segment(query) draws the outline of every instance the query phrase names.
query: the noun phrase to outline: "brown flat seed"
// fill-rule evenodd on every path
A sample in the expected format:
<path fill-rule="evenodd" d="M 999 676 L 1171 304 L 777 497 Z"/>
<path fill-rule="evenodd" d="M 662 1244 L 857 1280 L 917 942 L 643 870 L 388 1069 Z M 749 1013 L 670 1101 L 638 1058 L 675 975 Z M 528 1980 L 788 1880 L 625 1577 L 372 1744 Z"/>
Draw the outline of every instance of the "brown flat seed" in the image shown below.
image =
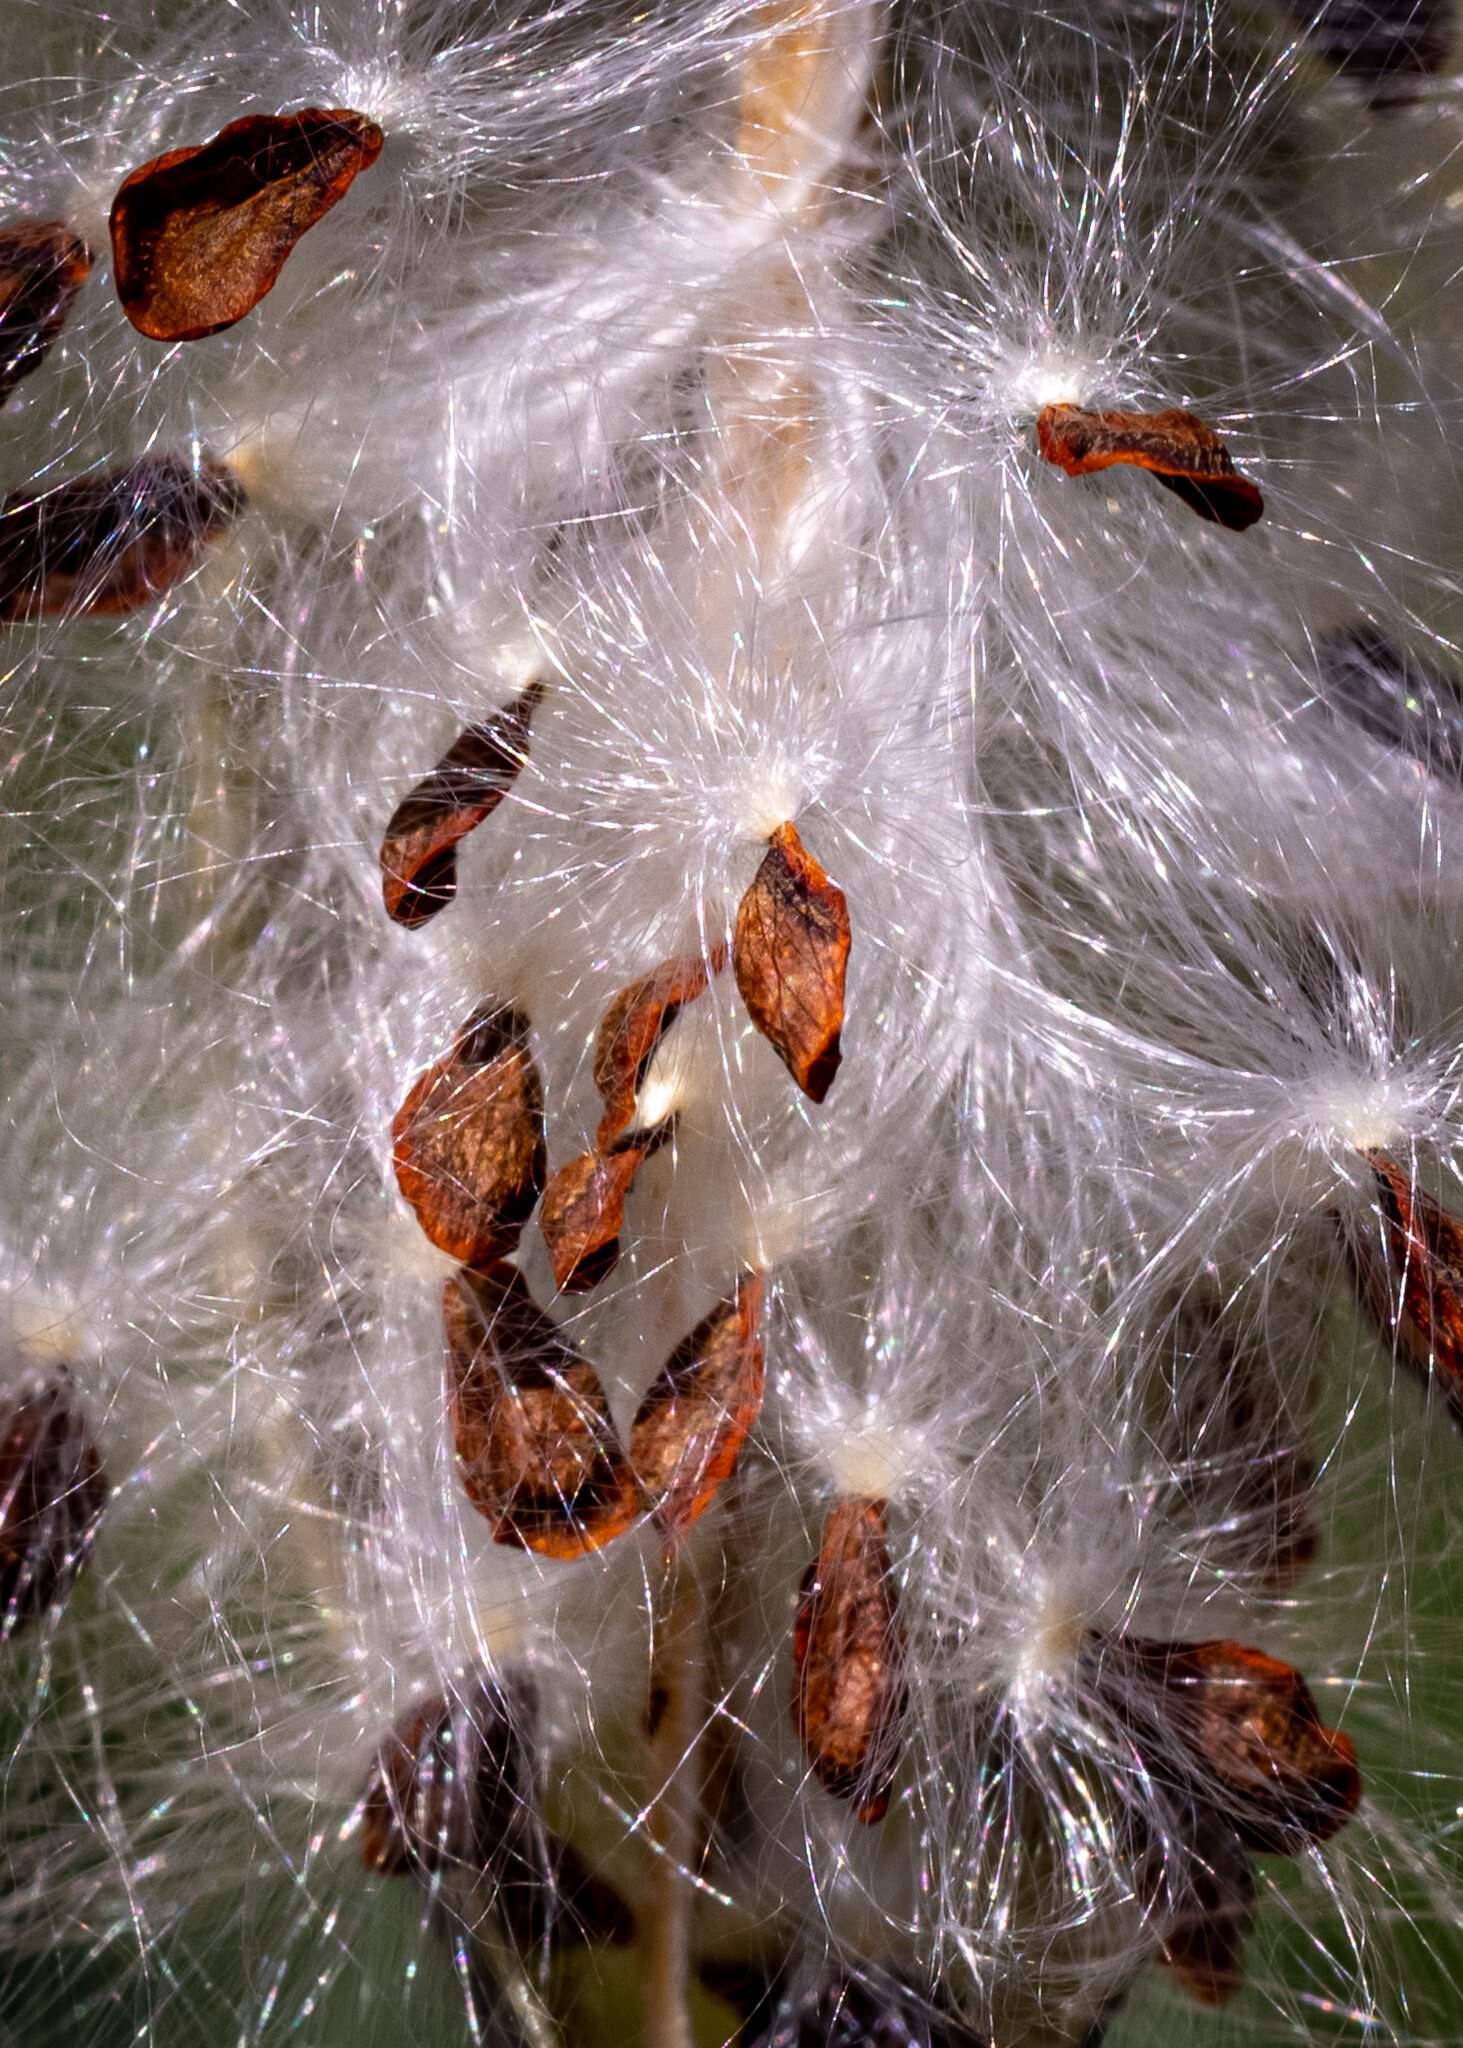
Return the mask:
<path fill-rule="evenodd" d="M 824 1101 L 840 1064 L 846 966 L 852 938 L 844 895 L 803 847 L 790 821 L 772 833 L 769 848 L 739 906 L 734 932 L 733 965 L 739 990 L 755 1026 L 769 1040 L 801 1088 L 815 1103 Z"/>
<path fill-rule="evenodd" d="M 595 1151 L 579 1154 L 549 1177 L 538 1222 L 548 1250 L 557 1288 L 570 1293 L 588 1292 L 611 1271 L 618 1258 L 625 1205 L 632 1182 L 652 1145 L 624 1143 L 608 1154 Z"/>
<path fill-rule="evenodd" d="M 836 1502 L 825 1523 L 819 1557 L 804 1578 L 795 1627 L 795 1723 L 809 1761 L 824 1788 L 839 1797 L 854 1801 L 858 1820 L 871 1825 L 884 1817 L 901 1748 L 900 1732 L 907 1696 L 904 1668 L 904 1640 L 887 1549 L 887 1508 L 881 1499 L 849 1498 Z"/>
<path fill-rule="evenodd" d="M 403 1717 L 378 1749 L 365 1791 L 362 1859 L 367 1869 L 384 1875 L 431 1874 L 455 1865 L 498 1873 L 521 1853 L 525 1817 L 531 1813 L 536 1777 L 525 1731 L 532 1721 L 534 1698 L 530 1683 L 519 1675 L 502 1682 L 481 1673 L 462 1697 L 435 1696 L 419 1703 Z"/>
<path fill-rule="evenodd" d="M 1407 1173 L 1382 1153 L 1365 1154 L 1375 1176 L 1388 1253 L 1385 1274 L 1370 1245 L 1353 1241 L 1353 1257 L 1360 1296 L 1386 1334 L 1395 1335 L 1397 1353 L 1417 1375 L 1444 1394 L 1456 1422 L 1463 1428 L 1463 1227 L 1432 1199 L 1414 1188 Z"/>
<path fill-rule="evenodd" d="M 206 543 L 226 529 L 244 507 L 245 494 L 234 474 L 222 464 L 204 461 L 197 468 L 178 458 L 157 455 L 120 471 L 75 479 L 42 496 L 16 494 L 0 502 L 0 622 L 60 614 L 120 615 L 137 609 L 170 588 L 192 569 Z"/>
<path fill-rule="evenodd" d="M 416 1079 L 393 1122 L 393 1164 L 399 1186 L 431 1243 L 464 1265 L 487 1265 L 514 1249 L 544 1185 L 546 1157 L 542 1085 L 529 1048 L 529 1022 L 519 1011 L 489 1002 L 472 1015 L 448 1055 Z"/>
<path fill-rule="evenodd" d="M 38 368 L 61 332 L 72 303 L 90 272 L 92 259 L 87 246 L 60 221 L 30 223 L 23 221 L 0 225 L 0 406 L 19 382 Z"/>
<path fill-rule="evenodd" d="M 491 1524 L 495 1540 L 557 1558 L 572 1558 L 600 1548 L 632 1526 L 643 1510 L 638 1487 L 614 1431 L 601 1383 L 592 1366 L 534 1302 L 518 1269 L 498 1263 L 483 1274 L 460 1273 L 446 1284 L 444 1311 L 449 1357 L 449 1385 L 458 1460 L 469 1499 Z"/>
<path fill-rule="evenodd" d="M 712 974 L 720 972 L 726 961 L 726 947 L 717 945 L 708 957 L 697 955 L 668 960 L 650 974 L 622 989 L 607 1008 L 597 1037 L 592 1074 L 606 1108 L 595 1138 L 599 1148 L 606 1152 L 633 1121 L 636 1098 L 656 1048 L 684 1006 L 702 994 Z"/>
<path fill-rule="evenodd" d="M 676 1348 L 644 1397 L 632 1426 L 628 1453 L 638 1481 L 669 1544 L 673 1544 L 707 1508 L 736 1465 L 743 1446 L 761 1411 L 765 1365 L 758 1332 L 765 1289 L 761 1273 L 743 1274 L 732 1296 L 715 1307 Z"/>
<path fill-rule="evenodd" d="M 1149 413 L 1093 412 L 1067 403 L 1045 406 L 1037 419 L 1038 447 L 1043 458 L 1076 478 L 1117 464 L 1143 468 L 1204 519 L 1240 533 L 1262 517 L 1265 503 L 1257 486 L 1236 472 L 1224 442 L 1197 416 L 1178 408 Z"/>
<path fill-rule="evenodd" d="M 1115 1647 L 1120 1666 L 1158 1694 L 1163 1728 L 1188 1755 L 1201 1780 L 1205 1796 L 1248 1850 L 1293 1855 L 1333 1837 L 1356 1809 L 1362 1790 L 1352 1742 L 1343 1734 L 1325 1727 L 1303 1678 L 1293 1668 L 1254 1649 L 1223 1640 L 1172 1644 L 1125 1637 Z"/>
<path fill-rule="evenodd" d="M 305 233 L 341 200 L 356 177 L 376 161 L 384 143 L 382 130 L 367 118 L 350 110 L 307 108 L 288 114 L 249 116 L 229 124 L 210 142 L 165 153 L 131 173 L 117 190 L 110 215 L 114 275 L 118 296 L 129 320 L 145 337 L 166 342 L 192 341 L 227 329 L 248 314 L 273 287 L 288 256 Z"/>
<path fill-rule="evenodd" d="M 545 692 L 543 683 L 533 683 L 489 720 L 464 731 L 432 770 L 397 806 L 387 826 L 380 854 L 385 907 L 390 918 L 409 929 L 417 929 L 437 913 L 456 893 L 458 843 L 498 807 L 528 759 L 528 736 L 532 717 Z"/>
<path fill-rule="evenodd" d="M 68 1376 L 61 1373 L 0 1406 L 0 1637 L 6 1638 L 51 1609 L 65 1594 L 85 1563 L 109 1490 L 100 1459 L 86 1429 Z"/>

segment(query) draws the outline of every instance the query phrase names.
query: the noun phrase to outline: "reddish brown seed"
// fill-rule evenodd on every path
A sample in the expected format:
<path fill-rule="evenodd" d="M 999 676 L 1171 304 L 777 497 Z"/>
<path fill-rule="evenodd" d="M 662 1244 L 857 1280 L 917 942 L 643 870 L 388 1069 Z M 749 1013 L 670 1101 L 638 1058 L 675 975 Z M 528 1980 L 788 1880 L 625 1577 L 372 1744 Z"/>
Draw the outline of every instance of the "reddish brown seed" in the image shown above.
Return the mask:
<path fill-rule="evenodd" d="M 557 1558 L 572 1558 L 600 1548 L 632 1526 L 643 1510 L 638 1487 L 614 1431 L 601 1383 L 592 1366 L 534 1302 L 518 1269 L 500 1263 L 481 1274 L 460 1273 L 448 1282 L 443 1303 L 449 1355 L 449 1389 L 458 1459 L 467 1496 L 492 1526 L 495 1540 Z"/>
<path fill-rule="evenodd" d="M 1183 1867 L 1187 1880 L 1187 1896 L 1165 1930 L 1160 1959 L 1178 1984 L 1198 2003 L 1214 2009 L 1228 2004 L 1243 1987 L 1243 1945 L 1255 1918 L 1255 1882 L 1250 1860 L 1234 1831 L 1223 1818 L 1203 1808 L 1190 1839 L 1184 1843 Z"/>
<path fill-rule="evenodd" d="M 1201 517 L 1235 532 L 1245 531 L 1263 515 L 1264 503 L 1259 489 L 1235 470 L 1224 442 L 1199 417 L 1178 408 L 1149 413 L 1093 412 L 1067 403 L 1044 406 L 1037 419 L 1038 447 L 1043 458 L 1076 478 L 1117 465 L 1132 465 L 1148 471 Z"/>
<path fill-rule="evenodd" d="M 743 1446 L 760 1413 L 764 1384 L 764 1359 L 758 1332 L 765 1289 L 761 1273 L 744 1273 L 731 1297 L 717 1305 L 677 1347 L 643 1399 L 632 1426 L 628 1453 L 638 1481 L 669 1544 L 674 1544 L 708 1506 L 736 1465 Z"/>
<path fill-rule="evenodd" d="M 393 1122 L 393 1164 L 399 1186 L 430 1242 L 462 1264 L 484 1267 L 514 1249 L 544 1185 L 546 1158 L 542 1085 L 529 1048 L 529 1022 L 519 1011 L 489 1002 L 472 1015 L 448 1055 L 416 1079 Z"/>
<path fill-rule="evenodd" d="M 536 681 L 487 721 L 464 731 L 432 770 L 397 806 L 387 826 L 380 854 L 385 907 L 390 918 L 411 930 L 422 926 L 456 894 L 458 843 L 498 807 L 528 759 L 528 736 L 532 717 L 544 694 L 544 686 Z"/>
<path fill-rule="evenodd" d="M 141 607 L 172 587 L 193 568 L 205 544 L 226 529 L 244 507 L 245 493 L 232 471 L 208 461 L 196 466 L 174 457 L 156 456 L 119 471 L 75 479 L 41 496 L 17 493 L 0 503 L 0 622 L 60 614 L 120 615 Z"/>
<path fill-rule="evenodd" d="M 592 1151 L 575 1156 L 549 1178 L 538 1222 L 549 1254 L 557 1288 L 575 1294 L 592 1290 L 612 1269 L 618 1258 L 625 1203 L 634 1178 L 652 1146 L 624 1143 L 608 1154 Z"/>
<path fill-rule="evenodd" d="M 307 108 L 288 114 L 249 116 L 227 125 L 210 143 L 166 152 L 130 174 L 117 191 L 110 214 L 114 277 L 119 298 L 130 322 L 148 338 L 166 342 L 192 341 L 227 329 L 248 314 L 273 287 L 288 256 L 305 233 L 341 200 L 356 177 L 376 161 L 384 143 L 382 130 L 367 118 L 350 110 Z"/>
<path fill-rule="evenodd" d="M 1387 1250 L 1385 1273 L 1371 1245 L 1354 1239 L 1352 1248 L 1359 1293 L 1386 1333 L 1395 1336 L 1397 1353 L 1413 1371 L 1444 1394 L 1456 1422 L 1463 1428 L 1463 1227 L 1427 1195 L 1415 1188 L 1406 1172 L 1382 1153 L 1365 1154 L 1375 1176 Z"/>
<path fill-rule="evenodd" d="M 502 1682 L 480 1673 L 460 1696 L 436 1696 L 420 1702 L 403 1717 L 378 1749 L 364 1794 L 362 1859 L 367 1869 L 385 1875 L 437 1872 L 455 1864 L 496 1873 L 513 1857 L 533 1800 L 535 1774 L 526 1732 L 535 1711 L 532 1687 L 521 1675 Z"/>
<path fill-rule="evenodd" d="M 1227 1641 L 1168 1643 L 1125 1638 L 1115 1648 L 1121 1667 L 1154 1692 L 1164 1731 L 1188 1755 L 1209 1800 L 1248 1850 L 1292 1855 L 1331 1838 L 1356 1810 L 1362 1787 L 1350 1738 L 1324 1726 L 1304 1679 L 1293 1668 L 1254 1649 Z"/>
<path fill-rule="evenodd" d="M 824 1101 L 840 1064 L 846 966 L 852 940 L 845 896 L 803 847 L 795 828 L 789 821 L 772 833 L 768 850 L 739 906 L 734 933 L 733 962 L 738 988 L 757 1029 L 769 1040 L 804 1092 L 815 1102 Z"/>
<path fill-rule="evenodd" d="M 7 1638 L 48 1611 L 65 1595 L 86 1561 L 109 1490 L 99 1455 L 86 1429 L 69 1376 L 60 1372 L 0 1405 L 0 1637 Z"/>
<path fill-rule="evenodd" d="M 38 368 L 61 332 L 73 301 L 91 270 L 91 253 L 63 222 L 20 222 L 0 225 L 0 406 L 19 382 Z"/>
<path fill-rule="evenodd" d="M 595 1140 L 600 1150 L 607 1151 L 634 1120 L 636 1099 L 654 1052 L 684 1006 L 702 994 L 712 974 L 720 972 L 726 961 L 726 947 L 717 945 L 708 957 L 697 955 L 671 959 L 616 994 L 604 1016 L 597 1039 L 593 1064 L 593 1078 L 606 1106 Z"/>
<path fill-rule="evenodd" d="M 901 1749 L 901 1728 L 906 1702 L 904 1639 L 887 1548 L 887 1508 L 881 1499 L 849 1498 L 836 1502 L 825 1523 L 819 1556 L 804 1578 L 795 1626 L 794 1657 L 796 1680 L 794 1720 L 807 1757 L 824 1788 L 854 1802 L 858 1820 L 871 1825 L 885 1817 Z"/>

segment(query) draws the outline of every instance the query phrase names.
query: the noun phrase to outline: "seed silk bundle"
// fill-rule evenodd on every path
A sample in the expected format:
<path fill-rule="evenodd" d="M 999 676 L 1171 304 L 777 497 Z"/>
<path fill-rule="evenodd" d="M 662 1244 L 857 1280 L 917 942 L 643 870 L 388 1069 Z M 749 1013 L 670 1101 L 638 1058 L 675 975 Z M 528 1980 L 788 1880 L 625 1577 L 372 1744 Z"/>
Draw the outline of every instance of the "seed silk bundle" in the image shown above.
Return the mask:
<path fill-rule="evenodd" d="M 1147 2041 L 1452 2043 L 1460 2009 L 1455 1557 L 1463 1384 L 1463 702 L 1456 659 L 1456 83 L 1446 7 L 729 3 L 123 7 L 104 16 L 0 0 L 0 642 L 5 680 L 6 1143 L 0 1258 L 0 1669 L 6 1719 L 1 2014 L 14 2041 L 748 2044 L 766 2048 L 1118 2048 Z"/>

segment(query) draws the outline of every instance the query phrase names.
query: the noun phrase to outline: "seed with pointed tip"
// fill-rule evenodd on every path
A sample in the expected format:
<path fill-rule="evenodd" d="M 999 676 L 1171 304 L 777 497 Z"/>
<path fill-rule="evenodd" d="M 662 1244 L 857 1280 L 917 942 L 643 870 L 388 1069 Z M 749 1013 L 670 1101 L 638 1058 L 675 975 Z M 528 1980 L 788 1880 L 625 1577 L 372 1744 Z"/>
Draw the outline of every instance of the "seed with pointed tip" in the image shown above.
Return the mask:
<path fill-rule="evenodd" d="M 600 1548 L 632 1526 L 644 1509 L 638 1487 L 615 1433 L 601 1382 L 592 1365 L 534 1302 L 520 1271 L 500 1263 L 481 1273 L 461 1272 L 447 1282 L 444 1299 L 449 1391 L 459 1469 L 470 1500 L 491 1525 L 495 1540 L 557 1558 L 572 1558 Z"/>
<path fill-rule="evenodd" d="M 754 1025 L 772 1044 L 805 1094 L 819 1104 L 826 1098 L 840 1064 L 846 966 L 852 940 L 845 896 L 804 848 L 795 827 L 788 821 L 772 833 L 767 852 L 737 910 L 732 960 L 738 987 Z"/>
<path fill-rule="evenodd" d="M 1256 1650 L 1229 1641 L 1165 1642 L 1128 1637 L 1106 1646 L 1105 1670 L 1126 1683 L 1125 1711 L 1156 1724 L 1163 1737 L 1184 1752 L 1206 1801 L 1225 1819 L 1247 1850 L 1293 1855 L 1333 1837 L 1355 1811 L 1362 1789 L 1353 1746 L 1347 1736 L 1324 1725 L 1302 1676 L 1291 1667 Z"/>
<path fill-rule="evenodd" d="M 610 1273 L 618 1259 L 625 1204 L 634 1178 L 652 1146 L 623 1142 L 609 1154 L 593 1151 L 575 1156 L 549 1178 L 538 1221 L 549 1254 L 556 1284 L 564 1292 L 588 1292 Z"/>
<path fill-rule="evenodd" d="M 904 1638 L 887 1547 L 887 1506 L 875 1498 L 846 1498 L 835 1503 L 826 1520 L 818 1558 L 806 1573 L 801 1590 L 794 1637 L 795 1692 L 794 1719 L 807 1756 L 825 1790 L 854 1802 L 858 1820 L 871 1825 L 885 1817 L 902 1746 L 901 1733 L 907 1697 Z"/>
<path fill-rule="evenodd" d="M 532 1684 L 519 1673 L 501 1680 L 479 1672 L 461 1694 L 432 1696 L 411 1708 L 378 1749 L 365 1791 L 362 1860 L 368 1869 L 382 1874 L 433 1873 L 455 1864 L 496 1874 L 515 1856 L 533 1805 L 535 1774 L 528 1737 L 535 1706 Z"/>
<path fill-rule="evenodd" d="M 134 170 L 117 190 L 110 216 L 114 279 L 121 304 L 132 325 L 148 338 L 166 342 L 193 341 L 224 330 L 245 317 L 275 285 L 285 262 L 301 238 L 342 199 L 357 176 L 377 160 L 385 139 L 377 124 L 351 110 L 306 108 L 288 114 L 247 116 L 228 125 L 207 144 L 169 151 Z"/>
<path fill-rule="evenodd" d="M 69 1376 L 61 1372 L 0 1405 L 0 1636 L 8 1637 L 52 1608 L 66 1593 L 84 1565 L 109 1491 L 99 1455 L 86 1429 Z"/>
<path fill-rule="evenodd" d="M 168 590 L 193 568 L 205 544 L 226 529 L 243 509 L 245 494 L 234 474 L 223 465 L 206 461 L 196 466 L 175 457 L 154 456 L 122 470 L 74 480 L 42 495 L 16 494 L 0 502 L 0 622 L 61 613 L 117 615 L 133 611 Z"/>
<path fill-rule="evenodd" d="M 393 1167 L 402 1193 L 431 1243 L 464 1265 L 485 1266 L 514 1249 L 543 1188 L 546 1156 L 542 1085 L 529 1047 L 530 1023 L 520 1011 L 488 1001 L 470 1017 L 447 1056 L 416 1078 L 393 1122 Z"/>
<path fill-rule="evenodd" d="M 16 221 L 0 225 L 0 407 L 20 381 L 37 369 L 62 331 L 72 303 L 89 274 L 92 258 L 85 244 L 61 221 L 34 222 Z"/>
<path fill-rule="evenodd" d="M 1423 1381 L 1444 1394 L 1455 1421 L 1463 1428 L 1463 1226 L 1411 1182 L 1409 1175 L 1383 1153 L 1364 1154 L 1375 1176 L 1386 1247 L 1385 1266 L 1370 1243 L 1353 1234 L 1350 1246 L 1359 1295 L 1383 1331 L 1394 1337 L 1397 1354 Z"/>
<path fill-rule="evenodd" d="M 1117 465 L 1132 465 L 1146 470 L 1202 518 L 1236 532 L 1244 531 L 1262 516 L 1265 504 L 1257 486 L 1236 471 L 1223 440 L 1196 415 L 1177 408 L 1148 413 L 1089 410 L 1070 404 L 1053 404 L 1042 409 L 1037 420 L 1038 447 L 1044 459 L 1076 478 Z"/>
<path fill-rule="evenodd" d="M 608 1151 L 634 1120 L 637 1096 L 653 1055 L 683 1007 L 697 998 L 726 963 L 726 947 L 717 945 L 707 957 L 696 955 L 671 959 L 618 992 L 606 1011 L 597 1037 L 592 1074 L 606 1107 L 595 1138 L 599 1150 Z"/>
<path fill-rule="evenodd" d="M 714 1308 L 677 1347 L 645 1395 L 633 1423 L 629 1443 L 630 1462 L 658 1523 L 672 1545 L 704 1511 L 735 1467 L 747 1437 L 761 1410 L 765 1366 L 759 1332 L 765 1286 L 761 1273 L 744 1273 L 732 1295 Z"/>
<path fill-rule="evenodd" d="M 380 854 L 384 903 L 390 918 L 408 929 L 417 929 L 435 915 L 457 892 L 457 844 L 497 809 L 528 759 L 528 734 L 533 715 L 545 692 L 542 683 L 535 682 L 488 720 L 465 730 L 437 763 L 436 767 L 401 800 L 388 823 Z"/>

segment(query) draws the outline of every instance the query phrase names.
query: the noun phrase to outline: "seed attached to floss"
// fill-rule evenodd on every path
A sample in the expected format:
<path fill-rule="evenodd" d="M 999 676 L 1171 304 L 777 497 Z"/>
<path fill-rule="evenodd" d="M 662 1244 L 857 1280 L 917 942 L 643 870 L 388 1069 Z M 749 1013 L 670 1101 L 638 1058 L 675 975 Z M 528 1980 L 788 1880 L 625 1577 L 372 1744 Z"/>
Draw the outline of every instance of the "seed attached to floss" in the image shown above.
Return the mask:
<path fill-rule="evenodd" d="M 399 1188 L 433 1245 L 466 1266 L 485 1266 L 514 1249 L 543 1188 L 546 1164 L 543 1088 L 529 1046 L 530 1024 L 522 1012 L 489 1001 L 472 1014 L 448 1055 L 416 1078 L 393 1122 L 393 1164 Z"/>
<path fill-rule="evenodd" d="M 625 1203 L 632 1183 L 650 1148 L 624 1143 L 608 1154 L 592 1151 L 577 1155 L 549 1177 L 538 1219 L 558 1289 L 570 1294 L 592 1291 L 618 1261 Z"/>
<path fill-rule="evenodd" d="M 733 964 L 738 988 L 754 1025 L 774 1047 L 805 1094 L 817 1104 L 824 1100 L 840 1066 L 846 966 L 852 940 L 845 896 L 805 850 L 794 825 L 786 821 L 771 835 L 768 850 L 739 906 L 734 931 Z"/>
<path fill-rule="evenodd" d="M 1142 1690 L 1125 1701 L 1133 1712 L 1160 1720 L 1163 1734 L 1184 1750 L 1209 1802 L 1250 1852 L 1295 1855 L 1334 1836 L 1356 1810 L 1362 1787 L 1350 1738 L 1324 1725 L 1303 1678 L 1293 1668 L 1254 1649 L 1228 1641 L 1169 1643 L 1126 1637 L 1107 1646 L 1107 1669 Z"/>
<path fill-rule="evenodd" d="M 794 1639 L 795 1690 L 794 1721 L 808 1759 L 825 1790 L 854 1802 L 857 1819 L 873 1825 L 885 1816 L 901 1749 L 901 1728 L 907 1697 L 904 1640 L 887 1546 L 887 1503 L 859 1497 L 836 1501 L 825 1523 L 819 1555 L 802 1582 Z"/>
<path fill-rule="evenodd" d="M 528 738 L 532 717 L 546 690 L 536 681 L 489 720 L 464 731 L 432 770 L 397 806 L 387 826 L 380 854 L 385 907 L 392 920 L 411 930 L 422 926 L 451 900 L 457 889 L 457 844 L 494 812 L 528 760 Z"/>
<path fill-rule="evenodd" d="M 114 280 L 127 319 L 146 337 L 163 342 L 193 341 L 229 328 L 247 315 L 273 287 L 295 244 L 343 198 L 357 176 L 377 161 L 385 139 L 377 124 L 350 110 L 307 108 L 289 114 L 249 116 L 227 125 L 210 143 L 166 152 L 129 174 L 117 191 L 110 214 Z"/>
<path fill-rule="evenodd" d="M 433 1696 L 409 1710 L 378 1749 L 364 1795 L 363 1864 L 381 1875 L 432 1874 L 454 1865 L 496 1872 L 513 1845 L 534 1796 L 533 1761 L 520 1729 L 531 1719 L 534 1702 L 530 1683 L 520 1675 L 501 1681 L 480 1672 L 462 1697 Z"/>
<path fill-rule="evenodd" d="M 1149 413 L 1097 412 L 1064 403 L 1045 406 L 1037 417 L 1038 448 L 1043 458 L 1075 478 L 1120 464 L 1144 468 L 1202 518 L 1237 533 L 1246 530 L 1261 518 L 1265 506 L 1259 489 L 1236 471 L 1224 442 L 1199 417 L 1178 408 Z"/>
<path fill-rule="evenodd" d="M 62 330 L 75 297 L 91 271 L 92 257 L 85 244 L 62 222 L 17 222 L 0 225 L 0 407 L 17 385 L 39 367 Z"/>
<path fill-rule="evenodd" d="M 636 1478 L 669 1545 L 673 1546 L 709 1505 L 734 1469 L 746 1440 L 760 1413 L 764 1384 L 764 1362 L 759 1330 L 765 1287 L 761 1273 L 747 1272 L 730 1297 L 714 1308 L 676 1348 L 642 1401 L 631 1429 L 628 1453 Z"/>
<path fill-rule="evenodd" d="M 228 467 L 208 460 L 196 466 L 176 457 L 154 456 L 119 471 L 75 479 L 41 496 L 18 493 L 0 502 L 0 622 L 67 613 L 110 617 L 134 611 L 169 590 L 193 568 L 204 548 L 233 522 L 245 505 L 245 490 Z"/>
<path fill-rule="evenodd" d="M 1359 1294 L 1386 1334 L 1395 1337 L 1397 1355 L 1427 1384 L 1436 1386 L 1446 1398 L 1455 1421 L 1463 1428 L 1463 1226 L 1412 1184 L 1408 1175 L 1390 1158 L 1375 1152 L 1364 1155 L 1374 1174 L 1387 1244 L 1386 1271 L 1370 1245 L 1353 1240 L 1351 1247 Z"/>
<path fill-rule="evenodd" d="M 1184 1868 L 1190 1895 L 1165 1930 L 1160 1959 L 1173 1978 L 1195 2002 L 1214 2009 L 1228 2004 L 1243 1987 L 1243 1945 L 1255 1918 L 1255 1880 L 1250 1860 L 1232 1827 L 1220 1816 L 1201 1808 L 1193 1835 L 1185 1844 Z"/>
<path fill-rule="evenodd" d="M 601 1382 L 593 1367 L 533 1300 L 518 1269 L 500 1263 L 480 1274 L 461 1272 L 447 1282 L 444 1299 L 450 1401 L 458 1461 L 468 1498 L 492 1525 L 494 1540 L 556 1558 L 574 1558 L 600 1548 L 632 1526 L 644 1509 L 638 1486 L 616 1436 Z"/>
<path fill-rule="evenodd" d="M 7 1638 L 48 1611 L 64 1596 L 84 1566 L 109 1490 L 101 1461 L 80 1413 L 69 1377 L 60 1371 L 48 1381 L 0 1405 L 0 1638 Z"/>
<path fill-rule="evenodd" d="M 607 1152 L 634 1120 L 636 1099 L 655 1051 L 682 1009 L 704 992 L 712 975 L 721 971 L 726 961 L 726 947 L 717 945 L 708 957 L 697 955 L 671 959 L 619 992 L 607 1008 L 597 1037 L 592 1076 L 606 1107 L 595 1138 L 599 1149 Z"/>

